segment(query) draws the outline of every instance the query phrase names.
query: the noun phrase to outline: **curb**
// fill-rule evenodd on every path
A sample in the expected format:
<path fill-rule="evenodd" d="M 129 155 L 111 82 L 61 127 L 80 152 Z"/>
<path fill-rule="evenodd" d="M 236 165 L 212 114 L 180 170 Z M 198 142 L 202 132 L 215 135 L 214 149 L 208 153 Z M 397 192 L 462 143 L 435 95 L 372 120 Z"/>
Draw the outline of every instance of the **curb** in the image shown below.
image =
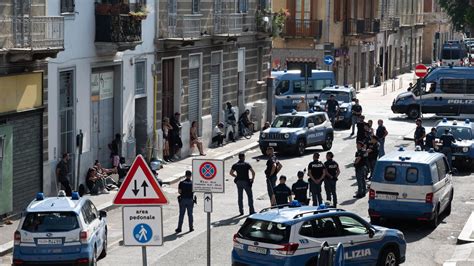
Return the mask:
<path fill-rule="evenodd" d="M 474 233 L 474 212 L 472 212 L 465 224 L 462 230 L 457 239 L 457 243 L 460 244 L 469 243 L 474 242 L 474 236 L 473 231 Z"/>

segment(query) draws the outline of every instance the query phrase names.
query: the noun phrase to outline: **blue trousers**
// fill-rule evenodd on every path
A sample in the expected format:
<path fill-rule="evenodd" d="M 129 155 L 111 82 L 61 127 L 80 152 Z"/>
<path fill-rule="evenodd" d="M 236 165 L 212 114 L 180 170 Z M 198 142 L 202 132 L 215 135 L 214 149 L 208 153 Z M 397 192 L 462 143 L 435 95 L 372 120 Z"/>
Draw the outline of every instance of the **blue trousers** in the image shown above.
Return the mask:
<path fill-rule="evenodd" d="M 385 155 L 384 145 L 385 141 L 385 139 L 379 139 L 379 156 L 378 156 L 379 158 Z"/>
<path fill-rule="evenodd" d="M 194 203 L 192 198 L 182 198 L 180 202 L 179 203 L 179 213 L 178 228 L 176 228 L 182 230 L 182 226 L 184 218 L 185 212 L 187 212 L 188 216 L 189 227 L 192 228 L 193 226 L 193 209 Z"/>
<path fill-rule="evenodd" d="M 253 202 L 253 196 L 252 189 L 249 182 L 244 180 L 240 180 L 236 182 L 238 193 L 238 201 L 239 211 L 243 213 L 243 191 L 245 190 L 248 200 L 249 210 L 250 214 L 255 212 Z"/>
<path fill-rule="evenodd" d="M 276 185 L 277 176 L 270 176 L 272 177 L 267 177 L 266 181 L 267 187 L 267 192 L 269 196 L 270 200 L 271 201 L 273 194 L 273 189 Z"/>
<path fill-rule="evenodd" d="M 336 186 L 336 182 L 338 181 L 332 179 L 328 179 L 324 181 L 324 185 L 326 193 L 326 197 L 327 201 L 331 201 L 331 198 L 333 202 L 333 206 L 336 206 L 337 204 Z"/>
<path fill-rule="evenodd" d="M 364 167 L 359 167 L 357 168 L 356 169 L 356 177 L 358 189 L 357 194 L 360 195 L 365 195 L 366 191 L 366 180 L 365 182 L 366 174 L 366 168 Z"/>
<path fill-rule="evenodd" d="M 317 184 L 313 182 L 310 182 L 310 189 L 312 197 L 313 205 L 314 206 L 318 206 L 323 203 L 321 192 L 321 184 Z"/>

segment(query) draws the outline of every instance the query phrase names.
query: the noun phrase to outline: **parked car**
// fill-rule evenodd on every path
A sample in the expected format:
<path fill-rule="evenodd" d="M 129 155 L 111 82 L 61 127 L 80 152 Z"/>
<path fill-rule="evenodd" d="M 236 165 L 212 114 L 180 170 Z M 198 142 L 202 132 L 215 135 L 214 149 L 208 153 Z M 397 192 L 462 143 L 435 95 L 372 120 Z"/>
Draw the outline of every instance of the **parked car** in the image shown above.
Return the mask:
<path fill-rule="evenodd" d="M 350 128 L 352 124 L 352 108 L 353 102 L 356 98 L 356 92 L 353 87 L 345 86 L 332 86 L 323 89 L 320 95 L 316 101 L 313 107 L 315 111 L 325 111 L 325 105 L 330 96 L 334 95 L 339 104 L 339 109 L 337 114 L 335 118 L 335 126 L 339 125 L 348 128 Z"/>

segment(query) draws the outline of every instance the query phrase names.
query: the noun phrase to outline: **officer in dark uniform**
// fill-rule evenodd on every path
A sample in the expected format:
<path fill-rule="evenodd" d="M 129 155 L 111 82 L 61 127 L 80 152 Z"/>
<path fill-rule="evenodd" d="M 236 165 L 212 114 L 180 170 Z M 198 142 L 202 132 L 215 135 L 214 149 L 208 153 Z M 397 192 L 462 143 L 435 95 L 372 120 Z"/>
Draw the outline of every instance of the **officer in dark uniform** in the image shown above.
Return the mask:
<path fill-rule="evenodd" d="M 366 122 L 364 121 L 365 117 L 366 116 L 361 115 L 360 117 L 359 115 L 359 119 L 356 125 L 357 129 L 356 138 L 356 142 L 363 141 L 361 142 L 365 141 L 366 137 Z"/>
<path fill-rule="evenodd" d="M 358 189 L 356 195 L 354 195 L 354 198 L 362 198 L 365 196 L 366 192 L 366 183 L 365 179 L 367 175 L 367 169 L 366 171 L 367 161 L 367 154 L 365 149 L 364 148 L 364 143 L 360 142 L 357 142 L 357 151 L 355 155 L 354 168 L 355 166 L 356 177 Z"/>
<path fill-rule="evenodd" d="M 234 177 L 234 182 L 237 186 L 238 192 L 238 203 L 240 215 L 244 215 L 243 202 L 243 191 L 245 190 L 248 199 L 249 211 L 250 215 L 255 213 L 253 202 L 252 185 L 254 181 L 255 176 L 255 172 L 250 164 L 245 161 L 245 154 L 240 152 L 239 157 L 239 161 L 232 166 L 230 173 L 230 175 Z M 249 171 L 252 175 L 252 178 L 249 178 Z"/>
<path fill-rule="evenodd" d="M 419 118 L 416 119 L 416 124 L 417 126 L 415 130 L 414 135 L 415 146 L 420 146 L 423 151 L 424 148 L 424 140 L 426 133 L 425 129 L 422 125 L 422 120 Z"/>
<path fill-rule="evenodd" d="M 304 172 L 302 171 L 298 171 L 297 175 L 298 179 L 292 186 L 292 190 L 294 197 L 294 199 L 298 201 L 303 205 L 308 205 L 309 201 L 307 195 L 308 187 L 308 183 L 304 181 Z"/>
<path fill-rule="evenodd" d="M 334 154 L 331 152 L 327 152 L 326 157 L 326 161 L 324 165 L 326 169 L 326 175 L 324 181 L 324 183 L 327 199 L 330 203 L 332 197 L 332 199 L 334 209 L 337 205 L 336 184 L 336 182 L 340 173 L 340 170 L 337 162 L 333 160 Z"/>
<path fill-rule="evenodd" d="M 320 154 L 316 152 L 313 155 L 313 161 L 309 163 L 308 168 L 309 181 L 311 194 L 312 196 L 313 206 L 318 206 L 323 203 L 322 197 L 321 194 L 321 184 L 323 181 L 325 176 L 326 170 L 323 163 L 319 160 Z"/>
<path fill-rule="evenodd" d="M 276 202 L 272 201 L 273 189 L 276 185 L 277 175 L 280 170 L 281 170 L 282 166 L 275 155 L 274 156 L 274 151 L 273 147 L 268 147 L 266 151 L 268 156 L 268 159 L 266 163 L 266 167 L 265 172 L 267 188 L 267 192 L 271 202 L 271 205 L 274 205 L 275 203 Z"/>
<path fill-rule="evenodd" d="M 286 176 L 282 175 L 279 177 L 280 184 L 273 188 L 273 201 L 276 202 L 276 205 L 281 205 L 288 204 L 292 199 L 291 200 L 291 195 L 292 193 L 290 188 L 285 184 L 286 182 Z"/>
<path fill-rule="evenodd" d="M 452 144 L 456 142 L 456 141 L 453 135 L 451 134 L 449 129 L 445 129 L 445 133 L 440 137 L 440 140 L 442 144 L 442 149 L 441 151 L 447 158 L 450 168 L 452 168 Z"/>
<path fill-rule="evenodd" d="M 367 145 L 367 151 L 368 167 L 370 172 L 370 176 L 369 179 L 372 177 L 376 162 L 377 162 L 378 157 L 379 153 L 379 149 L 380 145 L 378 141 L 378 137 L 374 135 L 373 135 L 370 140 L 370 141 Z"/>
<path fill-rule="evenodd" d="M 425 142 L 425 150 L 428 151 L 431 149 L 435 149 L 436 145 L 436 135 L 437 131 L 435 127 L 431 128 L 431 132 L 426 135 Z"/>
<path fill-rule="evenodd" d="M 193 207 L 194 203 L 193 198 L 193 190 L 191 177 L 193 172 L 187 170 L 185 173 L 185 180 L 181 181 L 178 186 L 178 192 L 179 194 L 178 198 L 179 204 L 179 217 L 178 226 L 175 232 L 179 234 L 182 230 L 182 226 L 184 217 L 186 211 L 188 215 L 189 227 L 190 232 L 194 231 L 193 224 Z"/>

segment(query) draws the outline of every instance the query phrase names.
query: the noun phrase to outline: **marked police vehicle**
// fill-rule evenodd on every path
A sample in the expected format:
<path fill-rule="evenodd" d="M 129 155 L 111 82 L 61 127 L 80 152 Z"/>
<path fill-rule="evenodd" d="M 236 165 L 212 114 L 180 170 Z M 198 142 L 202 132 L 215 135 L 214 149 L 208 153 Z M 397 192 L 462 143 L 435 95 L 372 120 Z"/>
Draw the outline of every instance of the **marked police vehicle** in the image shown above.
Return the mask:
<path fill-rule="evenodd" d="M 464 121 L 448 120 L 445 117 L 442 121 L 438 122 L 435 127 L 437 130 L 437 138 L 440 138 L 444 133 L 446 129 L 449 129 L 451 134 L 453 135 L 456 140 L 456 143 L 453 143 L 453 156 L 452 158 L 453 162 L 467 166 L 471 166 L 474 159 L 474 139 L 473 135 L 474 129 L 474 125 L 468 118 Z"/>
<path fill-rule="evenodd" d="M 233 239 L 232 266 L 251 265 L 317 265 L 317 258 L 321 249 L 321 244 L 326 241 L 331 246 L 336 246 L 341 242 L 344 248 L 344 265 L 398 265 L 405 261 L 406 244 L 403 233 L 397 230 L 372 225 L 357 215 L 353 213 L 339 209 L 325 208 L 324 205 L 318 207 L 312 206 L 299 207 L 293 202 L 287 207 L 281 208 L 275 207 L 262 210 L 259 214 L 250 215 Z"/>
<path fill-rule="evenodd" d="M 437 227 L 440 214 L 444 212 L 448 215 L 450 214 L 454 190 L 453 189 L 451 172 L 446 158 L 442 153 L 421 151 L 404 151 L 402 147 L 400 150 L 388 154 L 382 157 L 378 160 L 373 174 L 369 191 L 369 214 L 372 224 L 378 224 L 381 218 L 394 218 L 415 219 L 421 221 L 428 221 L 431 227 Z"/>
<path fill-rule="evenodd" d="M 59 191 L 58 197 L 44 197 L 43 193 L 38 193 L 35 200 L 31 202 L 22 216 L 17 230 L 14 234 L 13 265 L 36 264 L 44 264 L 48 265 L 55 264 L 92 265 L 96 265 L 98 259 L 105 257 L 107 252 L 107 232 L 106 211 L 98 211 L 93 203 L 87 198 L 81 198 L 77 192 L 73 192 L 72 197 L 66 197 L 64 191 Z"/>
<path fill-rule="evenodd" d="M 420 80 L 412 91 L 400 93 L 394 100 L 391 108 L 394 113 L 406 113 L 409 118 L 414 119 L 420 117 L 420 106 L 423 113 L 433 113 L 439 115 L 447 115 L 474 114 L 474 68 L 470 67 L 439 67 L 431 70 L 424 79 Z"/>
<path fill-rule="evenodd" d="M 299 112 L 293 111 L 292 113 L 284 114 L 277 116 L 271 125 L 271 127 L 261 132 L 259 139 L 259 145 L 262 152 L 265 156 L 267 147 L 272 147 L 276 150 L 281 151 L 292 151 L 300 156 L 304 154 L 306 147 L 311 146 L 322 145 L 324 150 L 329 150 L 332 148 L 332 144 L 334 137 L 333 129 L 330 121 L 326 113 L 322 112 Z"/>
<path fill-rule="evenodd" d="M 342 125 L 345 127 L 351 127 L 352 123 L 352 108 L 353 102 L 356 98 L 356 92 L 353 87 L 345 86 L 332 86 L 323 89 L 320 95 L 316 101 L 314 105 L 314 111 L 325 111 L 325 105 L 330 96 L 334 95 L 339 104 L 339 110 L 335 118 L 335 125 Z"/>

